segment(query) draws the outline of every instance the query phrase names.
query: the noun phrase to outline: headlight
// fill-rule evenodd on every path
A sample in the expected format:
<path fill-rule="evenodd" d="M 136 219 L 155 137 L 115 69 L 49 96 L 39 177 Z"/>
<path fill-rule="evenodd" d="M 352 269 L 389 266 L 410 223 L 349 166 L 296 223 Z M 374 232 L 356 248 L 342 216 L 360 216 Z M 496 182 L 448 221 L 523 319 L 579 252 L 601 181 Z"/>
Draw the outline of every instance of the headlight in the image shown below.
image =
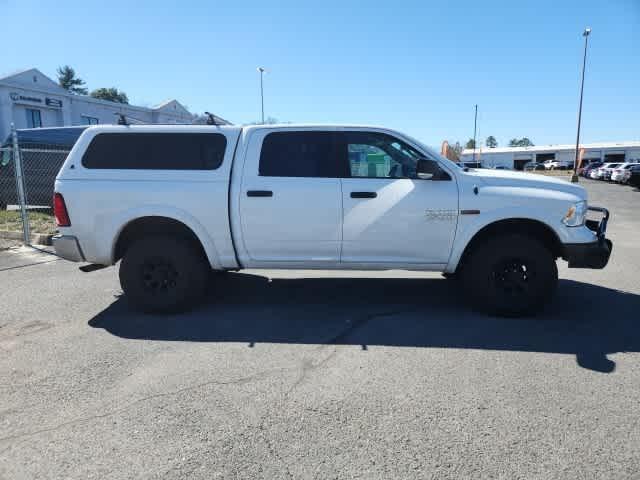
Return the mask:
<path fill-rule="evenodd" d="M 570 206 L 562 221 L 566 226 L 571 227 L 580 226 L 584 224 L 587 211 L 587 201 L 580 201 Z"/>

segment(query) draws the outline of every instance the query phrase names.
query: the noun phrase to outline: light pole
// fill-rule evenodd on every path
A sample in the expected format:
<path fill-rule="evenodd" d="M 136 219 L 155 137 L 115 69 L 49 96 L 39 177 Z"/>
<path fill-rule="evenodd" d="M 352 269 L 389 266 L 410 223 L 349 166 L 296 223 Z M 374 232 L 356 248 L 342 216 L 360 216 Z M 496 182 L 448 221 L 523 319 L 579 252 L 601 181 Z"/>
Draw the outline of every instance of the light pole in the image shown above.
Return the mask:
<path fill-rule="evenodd" d="M 585 73 L 587 52 L 588 42 L 588 38 L 591 32 L 591 28 L 588 27 L 584 29 L 583 35 L 585 39 L 583 61 L 582 70 L 578 117 L 577 130 L 576 147 L 575 151 L 574 168 L 574 172 L 570 182 L 577 183 L 579 178 L 577 173 L 579 154 L 579 147 L 581 123 L 581 119 L 583 99 L 583 94 Z"/>
<path fill-rule="evenodd" d="M 476 151 L 477 145 L 476 141 L 477 127 L 477 114 L 478 106 L 476 103 L 475 107 L 474 126 L 474 134 L 473 141 L 474 145 L 473 160 L 474 164 L 476 161 Z"/>
<path fill-rule="evenodd" d="M 261 105 L 261 122 L 263 125 L 265 120 L 264 117 L 264 99 L 263 80 L 263 76 L 266 70 L 264 67 L 258 67 L 257 70 L 259 71 L 260 75 L 260 83 Z"/>

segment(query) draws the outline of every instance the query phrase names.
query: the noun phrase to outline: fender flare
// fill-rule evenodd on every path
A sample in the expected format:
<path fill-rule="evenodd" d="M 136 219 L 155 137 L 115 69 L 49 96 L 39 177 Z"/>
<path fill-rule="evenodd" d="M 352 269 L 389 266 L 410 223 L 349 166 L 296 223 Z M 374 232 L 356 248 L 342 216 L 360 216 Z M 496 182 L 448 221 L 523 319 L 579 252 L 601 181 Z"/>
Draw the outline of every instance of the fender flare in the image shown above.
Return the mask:
<path fill-rule="evenodd" d="M 446 267 L 444 272 L 451 273 L 455 272 L 458 267 L 461 260 L 469 245 L 486 229 L 503 222 L 525 222 L 529 223 L 533 222 L 553 234 L 554 239 L 558 245 L 562 245 L 562 240 L 558 232 L 546 219 L 531 212 L 520 212 L 520 215 L 509 215 L 501 209 L 493 211 L 490 215 L 483 216 L 464 226 L 462 230 L 458 229 L 452 250 Z"/>
<path fill-rule="evenodd" d="M 132 222 L 143 217 L 164 217 L 181 223 L 191 230 L 200 242 L 212 268 L 217 269 L 222 269 L 218 250 L 212 238 L 196 218 L 185 211 L 171 206 L 161 205 L 146 205 L 137 208 L 124 211 L 109 217 L 111 221 L 102 223 L 97 218 L 96 223 L 96 234 L 97 238 L 103 238 L 105 242 L 110 242 L 110 245 L 103 245 L 107 250 L 100 250 L 110 252 L 109 264 L 115 264 L 115 249 L 119 238 L 125 228 Z"/>

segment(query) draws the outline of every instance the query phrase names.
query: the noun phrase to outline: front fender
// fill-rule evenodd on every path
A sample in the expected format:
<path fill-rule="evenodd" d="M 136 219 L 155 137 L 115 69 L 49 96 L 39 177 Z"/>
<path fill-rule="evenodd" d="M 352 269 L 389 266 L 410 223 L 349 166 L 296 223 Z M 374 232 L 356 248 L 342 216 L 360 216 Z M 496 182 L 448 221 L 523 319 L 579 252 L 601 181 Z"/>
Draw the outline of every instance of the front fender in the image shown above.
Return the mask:
<path fill-rule="evenodd" d="M 446 271 L 451 272 L 455 271 L 466 247 L 476 234 L 484 228 L 497 221 L 520 219 L 537 221 L 549 228 L 554 232 L 561 244 L 593 242 L 593 233 L 585 227 L 567 227 L 562 223 L 562 219 L 568 207 L 581 199 L 569 193 L 553 191 L 526 192 L 530 195 L 522 195 L 522 190 L 515 196 L 513 188 L 507 189 L 503 187 L 483 187 L 478 195 L 467 199 L 461 206 L 461 211 L 467 209 L 480 212 L 476 215 L 460 215 L 456 235 Z"/>

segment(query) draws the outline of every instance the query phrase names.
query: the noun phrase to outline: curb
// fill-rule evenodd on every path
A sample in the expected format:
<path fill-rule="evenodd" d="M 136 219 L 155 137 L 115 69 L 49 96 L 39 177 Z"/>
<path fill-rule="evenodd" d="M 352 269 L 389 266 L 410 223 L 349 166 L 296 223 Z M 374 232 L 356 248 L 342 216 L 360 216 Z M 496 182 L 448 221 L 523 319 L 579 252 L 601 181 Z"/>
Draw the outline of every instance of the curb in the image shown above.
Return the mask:
<path fill-rule="evenodd" d="M 53 234 L 39 234 L 31 234 L 30 243 L 32 244 L 49 246 L 52 245 L 52 240 Z M 0 231 L 0 238 L 15 240 L 23 240 L 23 233 L 15 231 Z"/>

